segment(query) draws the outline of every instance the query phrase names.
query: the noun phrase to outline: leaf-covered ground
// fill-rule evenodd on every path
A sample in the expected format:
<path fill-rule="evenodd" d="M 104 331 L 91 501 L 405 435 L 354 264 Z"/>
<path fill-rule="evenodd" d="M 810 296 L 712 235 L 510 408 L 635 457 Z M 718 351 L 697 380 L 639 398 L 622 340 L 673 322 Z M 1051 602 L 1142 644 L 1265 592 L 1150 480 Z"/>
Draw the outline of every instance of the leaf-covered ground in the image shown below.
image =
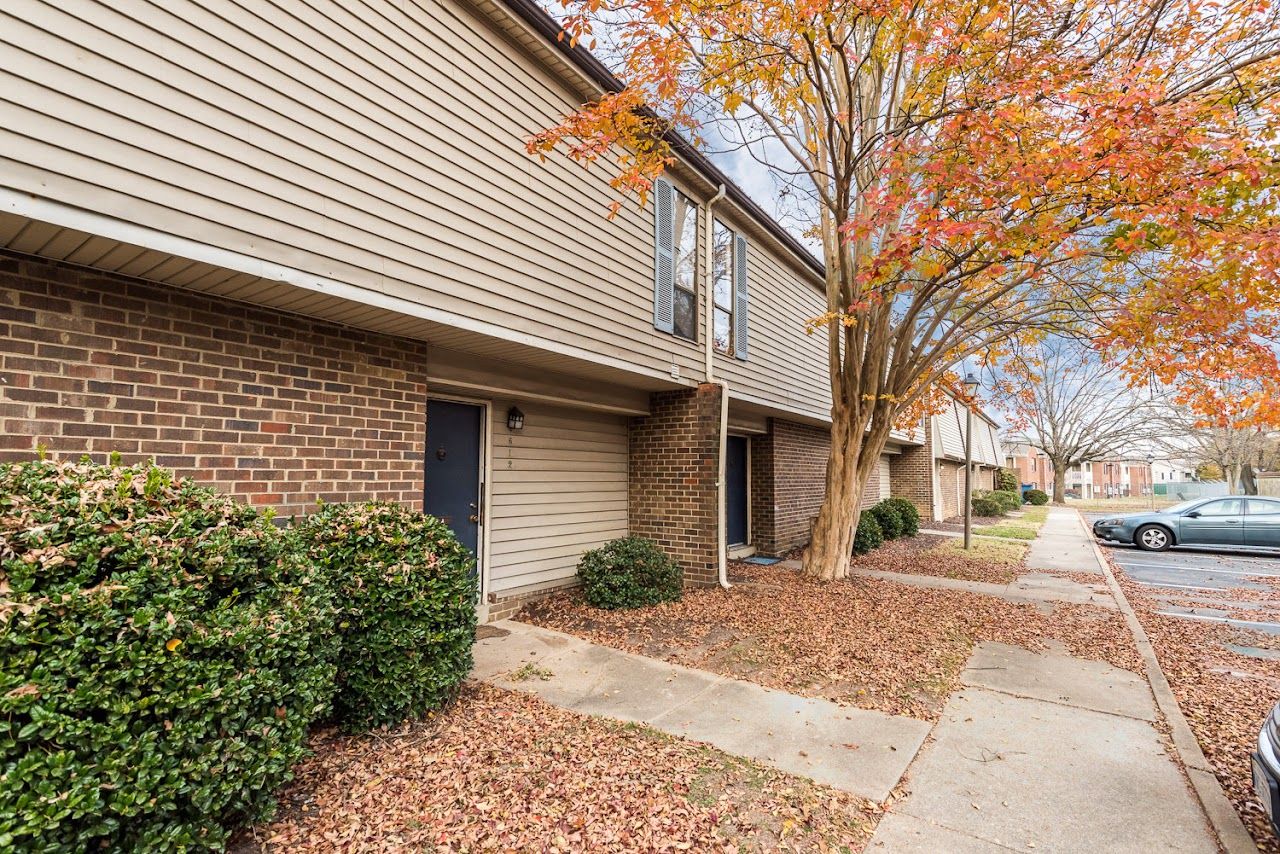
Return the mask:
<path fill-rule="evenodd" d="M 862 576 L 836 582 L 817 582 L 787 568 L 734 564 L 731 575 L 745 581 L 727 592 L 717 589 L 688 590 L 681 601 L 644 609 L 608 612 L 589 607 L 572 593 L 561 594 L 527 608 L 518 619 L 573 634 L 594 642 L 727 675 L 803 695 L 824 697 L 839 703 L 930 720 L 936 718 L 947 696 L 958 686 L 958 677 L 976 641 L 993 640 L 1037 650 L 1058 639 L 1071 654 L 1105 661 L 1127 670 L 1140 671 L 1140 659 L 1119 613 L 1090 606 L 1058 605 L 1050 609 L 974 594 L 928 589 Z"/>
<path fill-rule="evenodd" d="M 1220 781 L 1262 851 L 1280 854 L 1280 847 L 1253 793 L 1250 760 L 1261 724 L 1280 697 L 1280 659 L 1262 659 L 1232 651 L 1226 644 L 1280 650 L 1280 637 L 1234 628 L 1223 624 L 1158 615 L 1163 603 L 1150 597 L 1150 590 L 1132 582 L 1118 567 L 1115 572 L 1150 639 L 1182 711 Z M 1186 602 L 1204 607 L 1212 598 L 1270 602 L 1280 606 L 1280 591 L 1273 588 L 1263 591 L 1231 590 L 1217 596 L 1208 591 L 1198 592 L 1199 601 Z M 1260 614 L 1241 612 L 1232 616 L 1257 620 Z"/>
<path fill-rule="evenodd" d="M 891 541 L 865 555 L 854 558 L 853 563 L 856 568 L 910 574 L 919 574 L 971 581 L 1007 584 L 1022 573 L 1028 546 L 1021 543 L 976 539 L 971 541 L 972 549 L 966 553 L 961 538 L 922 535 Z"/>
<path fill-rule="evenodd" d="M 880 808 L 859 798 L 646 728 L 594 718 L 555 708 L 529 695 L 469 683 L 450 707 L 425 721 L 392 732 L 347 738 L 329 730 L 313 736 L 314 756 L 297 768 L 297 778 L 283 791 L 278 819 L 242 834 L 231 849 L 236 852 L 510 851 L 565 852 L 692 851 L 861 851 Z"/>

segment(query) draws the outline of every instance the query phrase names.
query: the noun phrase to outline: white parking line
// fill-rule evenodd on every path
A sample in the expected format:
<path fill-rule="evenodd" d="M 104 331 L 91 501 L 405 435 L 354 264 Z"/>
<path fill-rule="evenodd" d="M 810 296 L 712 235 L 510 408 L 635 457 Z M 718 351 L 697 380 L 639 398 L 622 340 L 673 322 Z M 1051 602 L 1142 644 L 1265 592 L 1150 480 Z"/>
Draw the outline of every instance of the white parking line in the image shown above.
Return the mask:
<path fill-rule="evenodd" d="M 1265 622 L 1250 621 L 1231 618 L 1163 611 L 1156 612 L 1161 615 L 1195 620 L 1228 623 L 1245 629 L 1255 626 L 1264 626 L 1272 628 L 1280 628 L 1280 624 Z"/>
<path fill-rule="evenodd" d="M 1191 585 L 1168 583 L 1158 583 L 1141 581 L 1136 579 L 1130 579 L 1135 583 L 1143 586 L 1159 588 L 1176 588 L 1194 590 L 1219 592 L 1223 592 L 1222 588 Z"/>
<path fill-rule="evenodd" d="M 1130 564 L 1120 561 L 1116 562 L 1123 567 L 1130 565 L 1137 567 L 1198 572 L 1210 574 L 1222 574 L 1245 577 L 1257 577 L 1280 578 L 1280 574 L 1261 572 L 1203 568 L 1176 564 L 1152 563 L 1134 563 Z"/>

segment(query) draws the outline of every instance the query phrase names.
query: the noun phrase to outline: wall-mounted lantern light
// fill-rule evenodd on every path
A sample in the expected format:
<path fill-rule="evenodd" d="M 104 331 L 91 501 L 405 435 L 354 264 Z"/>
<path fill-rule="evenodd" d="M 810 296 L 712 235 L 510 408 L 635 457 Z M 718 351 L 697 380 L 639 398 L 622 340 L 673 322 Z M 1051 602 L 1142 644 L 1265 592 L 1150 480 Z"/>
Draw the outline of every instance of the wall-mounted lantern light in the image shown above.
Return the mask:
<path fill-rule="evenodd" d="M 525 417 L 523 412 L 517 407 L 513 406 L 509 410 L 507 414 L 507 425 L 510 430 L 517 431 L 523 429 Z"/>

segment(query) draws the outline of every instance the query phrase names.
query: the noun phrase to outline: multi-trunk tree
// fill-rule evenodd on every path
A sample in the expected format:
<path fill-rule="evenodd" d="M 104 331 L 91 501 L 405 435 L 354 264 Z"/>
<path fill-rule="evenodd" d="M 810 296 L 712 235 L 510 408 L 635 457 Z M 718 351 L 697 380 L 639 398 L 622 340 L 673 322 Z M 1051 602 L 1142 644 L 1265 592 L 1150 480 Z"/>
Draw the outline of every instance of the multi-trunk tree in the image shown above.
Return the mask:
<path fill-rule="evenodd" d="M 609 155 L 615 187 L 643 201 L 652 182 L 672 160 L 671 131 L 703 141 L 737 140 L 778 171 L 812 207 L 811 235 L 823 248 L 827 310 L 820 318 L 796 318 L 827 339 L 833 426 L 824 497 L 803 565 L 822 579 L 845 577 L 862 492 L 893 426 L 912 419 L 966 358 L 1001 359 L 1011 343 L 1035 340 L 1047 329 L 1091 327 L 1095 335 L 1126 329 L 1125 354 L 1135 361 L 1160 356 L 1169 371 L 1178 361 L 1163 327 L 1186 326 L 1188 340 L 1214 341 L 1218 369 L 1234 351 L 1248 371 L 1275 370 L 1275 356 L 1252 338 L 1276 314 L 1280 259 L 1268 241 L 1278 234 L 1269 194 L 1277 179 L 1275 95 L 1280 84 L 1280 33 L 1275 10 L 1250 0 L 845 0 L 564 0 L 566 38 L 604 36 L 625 90 L 597 98 L 528 142 L 531 152 L 544 154 L 564 144 L 572 158 L 589 162 Z M 1152 271 L 1176 285 L 1166 293 Z"/>

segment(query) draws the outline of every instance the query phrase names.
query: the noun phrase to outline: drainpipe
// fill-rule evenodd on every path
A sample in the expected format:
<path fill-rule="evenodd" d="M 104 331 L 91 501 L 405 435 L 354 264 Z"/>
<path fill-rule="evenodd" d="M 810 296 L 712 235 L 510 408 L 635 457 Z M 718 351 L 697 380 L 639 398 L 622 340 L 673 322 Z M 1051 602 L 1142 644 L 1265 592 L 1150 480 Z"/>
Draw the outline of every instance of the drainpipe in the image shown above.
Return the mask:
<path fill-rule="evenodd" d="M 704 376 L 706 382 L 719 385 L 721 389 L 721 402 L 718 446 L 717 491 L 717 560 L 718 580 L 721 587 L 727 590 L 731 587 L 727 572 L 727 524 L 725 476 L 729 395 L 729 387 L 725 381 L 714 378 L 713 325 L 714 307 L 712 288 L 712 273 L 714 262 L 714 223 L 712 212 L 714 205 L 726 196 L 726 185 L 720 184 L 717 193 L 703 206 L 706 213 L 705 262 L 703 266 L 704 322 Z"/>

